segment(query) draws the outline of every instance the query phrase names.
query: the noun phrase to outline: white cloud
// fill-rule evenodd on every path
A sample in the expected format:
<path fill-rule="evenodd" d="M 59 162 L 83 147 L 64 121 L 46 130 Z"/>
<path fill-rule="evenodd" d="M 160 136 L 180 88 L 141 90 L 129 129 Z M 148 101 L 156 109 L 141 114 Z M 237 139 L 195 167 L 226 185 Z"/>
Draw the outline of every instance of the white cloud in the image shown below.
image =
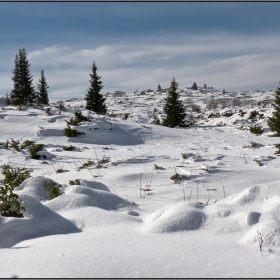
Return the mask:
<path fill-rule="evenodd" d="M 230 89 L 245 88 L 260 89 L 264 87 L 275 88 L 278 84 L 280 69 L 278 63 L 280 59 L 280 37 L 271 35 L 263 36 L 244 36 L 221 33 L 212 35 L 203 34 L 197 35 L 185 35 L 175 39 L 166 38 L 155 43 L 147 42 L 143 39 L 136 42 L 130 41 L 121 44 L 103 45 L 90 48 L 81 48 L 73 46 L 53 46 L 35 50 L 29 53 L 28 57 L 34 77 L 34 85 L 36 85 L 41 67 L 45 69 L 45 73 L 50 89 L 50 99 L 56 99 L 64 96 L 77 94 L 77 97 L 84 97 L 89 86 L 89 76 L 93 60 L 95 61 L 104 86 L 103 92 L 117 90 L 132 91 L 150 88 L 155 89 L 159 83 L 164 87 L 168 87 L 172 78 L 175 77 L 180 86 L 191 86 L 194 81 L 199 85 L 206 84 L 213 87 Z M 13 83 L 6 73 L 0 77 L 1 90 L 11 89 Z M 12 54 L 9 60 L 15 56 Z"/>

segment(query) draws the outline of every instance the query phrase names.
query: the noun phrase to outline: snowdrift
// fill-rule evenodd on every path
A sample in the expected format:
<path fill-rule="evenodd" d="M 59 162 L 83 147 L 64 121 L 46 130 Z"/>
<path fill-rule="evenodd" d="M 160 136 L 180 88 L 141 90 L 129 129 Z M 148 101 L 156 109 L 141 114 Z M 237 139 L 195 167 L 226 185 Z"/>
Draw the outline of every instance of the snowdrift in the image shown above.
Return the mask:
<path fill-rule="evenodd" d="M 15 193 L 20 194 L 27 194 L 25 195 L 31 196 L 39 201 L 43 201 L 47 200 L 47 195 L 45 191 L 43 186 L 45 182 L 49 182 L 52 181 L 58 185 L 56 182 L 46 177 L 42 176 L 37 176 L 35 177 L 31 177 L 27 179 L 19 186 L 15 188 Z"/>
<path fill-rule="evenodd" d="M 146 223 L 144 230 L 150 232 L 164 233 L 165 232 L 174 232 L 186 230 L 195 230 L 200 228 L 206 217 L 202 210 L 203 206 L 197 203 L 187 202 L 182 202 L 170 205 L 169 205 L 159 210 L 154 213 L 147 219 Z"/>
<path fill-rule="evenodd" d="M 18 218 L 4 217 L 0 216 L 0 247 L 7 248 L 11 247 L 21 241 L 28 239 L 41 237 L 49 235 L 58 234 L 62 234 L 77 233 L 82 231 L 69 221 L 45 206 L 36 199 L 28 195 L 22 194 L 19 197 L 21 204 L 26 207 L 25 218 Z"/>
<path fill-rule="evenodd" d="M 189 202 L 182 202 L 169 205 L 158 210 L 148 217 L 145 221 L 143 230 L 147 232 L 164 233 L 188 230 L 210 230 L 216 233 L 244 232 L 244 236 L 240 239 L 240 243 L 247 244 L 258 243 L 257 232 L 258 229 L 266 237 L 265 241 L 267 245 L 276 246 L 280 246 L 280 181 L 277 181 L 269 183 L 252 186 L 239 194 L 232 195 L 216 203 L 205 206 L 197 203 Z"/>

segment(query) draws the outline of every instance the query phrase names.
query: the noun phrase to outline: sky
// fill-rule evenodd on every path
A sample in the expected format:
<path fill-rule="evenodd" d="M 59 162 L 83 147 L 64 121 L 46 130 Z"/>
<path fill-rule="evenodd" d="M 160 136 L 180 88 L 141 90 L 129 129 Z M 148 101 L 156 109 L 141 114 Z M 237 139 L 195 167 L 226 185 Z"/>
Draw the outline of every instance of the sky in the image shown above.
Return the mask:
<path fill-rule="evenodd" d="M 233 90 L 269 90 L 277 88 L 280 77 L 280 30 L 280 2 L 76 2 L 0 2 L 0 32 L 1 36 L 0 53 L 0 95 L 4 96 L 13 89 L 12 73 L 14 66 L 14 59 L 20 48 L 26 49 L 35 88 L 39 80 L 40 70 L 44 69 L 46 79 L 49 86 L 49 99 L 53 101 L 84 97 L 88 89 L 92 64 L 94 60 L 104 86 L 101 93 L 112 92 L 119 90 L 127 92 L 156 89 L 159 83 L 162 88 L 167 88 L 174 77 L 181 88 L 191 86 L 195 81 L 198 86 L 208 85 L 218 89 Z"/>

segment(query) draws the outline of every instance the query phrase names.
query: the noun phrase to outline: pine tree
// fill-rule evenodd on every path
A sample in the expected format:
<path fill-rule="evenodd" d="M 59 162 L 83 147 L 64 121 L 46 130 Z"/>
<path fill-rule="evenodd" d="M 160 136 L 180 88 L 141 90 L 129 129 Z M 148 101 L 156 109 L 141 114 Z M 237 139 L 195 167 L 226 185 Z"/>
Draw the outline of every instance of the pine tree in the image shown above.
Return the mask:
<path fill-rule="evenodd" d="M 101 77 L 97 75 L 97 68 L 95 63 L 93 60 L 92 68 L 92 72 L 90 75 L 91 78 L 89 82 L 90 82 L 90 89 L 89 87 L 88 93 L 85 98 L 86 102 L 86 109 L 91 110 L 97 113 L 98 114 L 104 114 L 108 111 L 107 110 L 105 102 L 106 100 L 104 96 L 100 94 L 100 92 L 103 87 L 102 82 L 100 79 Z"/>
<path fill-rule="evenodd" d="M 41 75 L 40 73 L 41 78 L 39 79 L 39 83 L 37 85 L 38 92 L 37 93 L 36 100 L 38 104 L 41 104 L 48 105 L 49 103 L 48 93 L 47 90 L 49 87 L 47 84 L 46 79 L 44 75 L 44 70 L 41 70 Z"/>
<path fill-rule="evenodd" d="M 11 104 L 14 105 L 20 105 L 29 102 L 31 103 L 34 102 L 35 96 L 35 91 L 33 86 L 32 83 L 33 80 L 29 69 L 30 65 L 27 58 L 27 54 L 24 48 L 20 49 L 18 54 L 16 54 L 14 62 L 15 63 L 15 67 L 12 73 L 15 75 L 12 78 L 12 79 L 14 83 L 14 87 L 10 94 Z"/>
<path fill-rule="evenodd" d="M 206 84 L 204 84 L 204 88 L 207 88 Z"/>
<path fill-rule="evenodd" d="M 160 83 L 157 88 L 157 91 L 161 92 L 162 88 L 161 89 Z"/>
<path fill-rule="evenodd" d="M 272 108 L 273 106 L 274 110 L 272 113 L 272 117 L 269 117 L 267 121 L 268 126 L 270 127 L 271 131 L 276 133 L 275 136 L 280 136 L 280 87 L 276 87 L 278 88 L 275 91 L 275 100 L 273 104 L 272 102 Z M 280 85 L 280 82 L 279 83 Z"/>
<path fill-rule="evenodd" d="M 199 89 L 198 88 L 195 82 L 194 81 L 193 87 L 192 85 L 191 89 L 195 90 Z"/>
<path fill-rule="evenodd" d="M 166 115 L 165 119 L 163 121 L 163 126 L 175 127 L 176 126 L 184 126 L 184 119 L 186 115 L 185 110 L 183 106 L 182 101 L 179 100 L 179 94 L 176 92 L 178 87 L 178 83 L 176 82 L 174 78 L 172 79 L 168 94 L 168 95 L 166 99 L 166 103 L 164 106 L 163 110 Z"/>

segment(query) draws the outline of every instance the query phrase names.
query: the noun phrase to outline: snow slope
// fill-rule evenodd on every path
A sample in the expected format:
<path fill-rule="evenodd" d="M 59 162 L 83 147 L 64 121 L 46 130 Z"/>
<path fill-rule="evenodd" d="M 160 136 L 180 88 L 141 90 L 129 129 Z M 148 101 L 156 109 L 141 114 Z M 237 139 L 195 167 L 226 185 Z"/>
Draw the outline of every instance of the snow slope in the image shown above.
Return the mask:
<path fill-rule="evenodd" d="M 24 218 L 0 217 L 0 251 L 1 265 L 0 276 L 6 278 L 13 277 L 38 278 L 45 277 L 81 278 L 110 277 L 185 277 L 279 277 L 280 235 L 280 182 L 279 169 L 280 159 L 276 156 L 274 144 L 279 143 L 279 139 L 270 135 L 266 122 L 272 111 L 270 104 L 265 104 L 264 100 L 273 100 L 273 92 L 222 92 L 211 88 L 194 91 L 185 88 L 180 90 L 180 95 L 188 110 L 188 119 L 195 123 L 185 128 L 168 128 L 150 123 L 154 116 L 163 117 L 162 109 L 165 93 L 152 92 L 112 94 L 107 95 L 108 114 L 103 117 L 84 109 L 84 100 L 74 99 L 51 104 L 51 116 L 46 116 L 45 109 L 26 107 L 19 110 L 12 106 L 0 107 L 0 150 L 1 168 L 5 164 L 15 167 L 25 167 L 33 170 L 32 176 L 15 189 L 21 203 L 26 209 Z M 12 139 L 21 141 L 30 140 L 47 145 L 40 153 L 42 157 L 38 160 L 32 159 L 26 150 L 18 151 L 4 148 L 7 139 Z M 73 117 L 74 110 L 80 110 L 92 120 L 74 128 L 86 134 L 75 138 L 64 137 L 65 121 Z M 62 185 L 61 196 L 51 200 L 47 198 L 43 185 L 50 180 Z M 247 128 L 253 124 L 261 125 L 266 131 L 259 136 L 250 133 Z M 259 251 L 257 230 L 265 237 L 262 254 Z M 169 178 L 176 173 L 186 176 L 186 180 L 176 183 Z M 241 106 L 220 107 L 237 98 L 243 102 Z M 218 100 L 218 108 L 209 110 L 210 100 Z M 249 118 L 253 110 L 260 112 L 256 119 Z M 67 152 L 63 147 L 73 145 L 77 150 Z M 80 179 L 80 184 L 70 184 L 70 180 Z M 194 102 L 200 107 L 200 111 L 195 110 Z M 122 118 L 125 112 L 129 114 L 126 120 Z M 58 174 L 58 168 L 65 171 Z M 65 107 L 59 109 L 59 103 Z"/>

